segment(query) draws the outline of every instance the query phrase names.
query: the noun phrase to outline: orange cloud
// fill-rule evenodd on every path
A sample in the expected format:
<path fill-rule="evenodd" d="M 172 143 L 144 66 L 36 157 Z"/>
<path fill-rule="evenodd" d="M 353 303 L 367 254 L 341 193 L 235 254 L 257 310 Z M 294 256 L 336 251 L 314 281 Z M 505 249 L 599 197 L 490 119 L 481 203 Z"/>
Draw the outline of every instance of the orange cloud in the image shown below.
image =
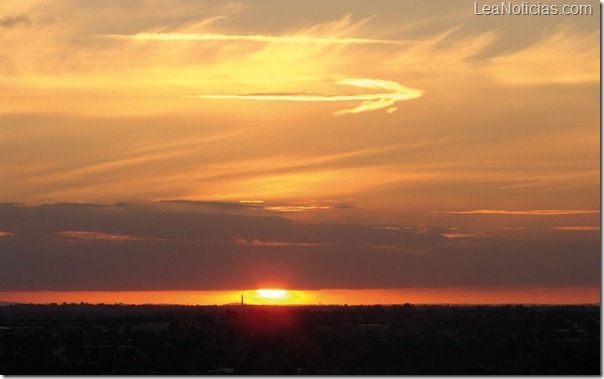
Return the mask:
<path fill-rule="evenodd" d="M 601 230 L 599 226 L 565 226 L 561 227 L 556 227 L 553 229 L 557 230 L 576 231 L 597 231 Z"/>
<path fill-rule="evenodd" d="M 520 51 L 492 58 L 490 68 L 493 76 L 504 82 L 517 85 L 538 85 L 551 83 L 562 84 L 568 84 L 596 82 L 600 80 L 599 59 L 599 32 L 583 33 L 576 31 L 564 26 L 558 26 L 531 45 Z"/>
<path fill-rule="evenodd" d="M 367 246 L 372 249 L 379 250 L 388 251 L 396 253 L 418 254 L 423 254 L 427 253 L 427 250 L 423 249 L 410 249 L 395 245 L 375 245 L 371 246 Z"/>
<path fill-rule="evenodd" d="M 159 239 L 152 239 L 132 236 L 120 234 L 111 234 L 102 232 L 90 231 L 62 231 L 57 233 L 61 237 L 73 241 L 95 241 L 120 242 L 140 241 L 151 240 L 161 240 Z"/>
<path fill-rule="evenodd" d="M 281 206 L 270 206 L 263 208 L 271 211 L 284 212 L 302 212 L 306 211 L 319 210 L 332 209 L 332 207 L 325 205 L 285 205 Z"/>
<path fill-rule="evenodd" d="M 459 214 L 489 214 L 512 215 L 533 215 L 544 216 L 567 215 L 586 214 L 590 214 L 599 213 L 599 210 L 521 210 L 517 211 L 507 210 L 497 210 L 483 209 L 481 210 L 461 211 L 457 211 L 435 212 L 436 213 Z"/>
<path fill-rule="evenodd" d="M 315 243 L 285 242 L 287 241 L 260 241 L 255 239 L 249 240 L 243 239 L 239 239 L 234 242 L 240 246 L 253 246 L 276 247 L 314 247 L 333 246 L 337 246 L 337 244 Z"/>
<path fill-rule="evenodd" d="M 441 235 L 443 236 L 450 239 L 455 238 L 467 238 L 474 237 L 478 236 L 476 234 L 462 233 L 445 233 Z"/>

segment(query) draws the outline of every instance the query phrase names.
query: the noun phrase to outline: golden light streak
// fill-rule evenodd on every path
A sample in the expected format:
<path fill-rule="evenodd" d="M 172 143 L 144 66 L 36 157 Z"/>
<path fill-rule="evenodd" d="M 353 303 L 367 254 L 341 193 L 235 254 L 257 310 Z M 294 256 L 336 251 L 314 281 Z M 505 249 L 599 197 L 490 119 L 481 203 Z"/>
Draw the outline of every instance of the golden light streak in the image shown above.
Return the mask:
<path fill-rule="evenodd" d="M 476 234 L 464 233 L 445 233 L 441 235 L 443 236 L 450 239 L 459 238 L 469 238 L 478 236 Z"/>
<path fill-rule="evenodd" d="M 405 99 L 417 97 L 419 96 L 408 95 L 403 97 L 396 94 L 369 94 L 347 95 L 325 94 L 299 93 L 253 93 L 249 94 L 235 94 L 231 95 L 227 94 L 221 95 L 203 95 L 183 96 L 187 97 L 209 99 L 231 99 L 254 100 L 277 101 L 292 101 L 307 102 L 330 101 L 343 101 L 366 100 L 378 100 L 382 98 L 407 100 Z"/>
<path fill-rule="evenodd" d="M 390 226 L 376 226 L 373 228 L 381 230 L 392 230 L 397 231 L 401 229 L 400 227 Z"/>
<path fill-rule="evenodd" d="M 398 44 L 407 43 L 405 41 L 359 38 L 335 38 L 298 35 L 237 35 L 213 33 L 154 33 L 146 32 L 133 35 L 110 35 L 111 38 L 130 39 L 144 41 L 245 41 L 258 42 L 281 43 L 343 44 Z"/>
<path fill-rule="evenodd" d="M 548 216 L 565 215 L 588 214 L 592 214 L 599 213 L 599 210 L 522 210 L 518 211 L 504 210 L 499 210 L 481 209 L 483 210 L 460 211 L 456 211 L 434 212 L 435 213 L 458 214 L 489 214 L 512 215 L 527 215 Z"/>
<path fill-rule="evenodd" d="M 332 207 L 330 206 L 303 206 L 293 205 L 289 205 L 287 206 L 270 206 L 263 208 L 266 210 L 280 212 L 302 212 L 316 210 L 323 210 L 332 209 Z"/>
<path fill-rule="evenodd" d="M 557 230 L 574 231 L 599 231 L 601 227 L 597 226 L 565 226 L 561 227 L 558 227 L 554 228 Z"/>
<path fill-rule="evenodd" d="M 336 244 L 319 243 L 301 242 L 297 242 L 275 241 L 260 241 L 255 239 L 253 240 L 239 239 L 234 242 L 240 246 L 253 246 L 276 247 L 316 247 L 335 246 L 339 246 Z"/>

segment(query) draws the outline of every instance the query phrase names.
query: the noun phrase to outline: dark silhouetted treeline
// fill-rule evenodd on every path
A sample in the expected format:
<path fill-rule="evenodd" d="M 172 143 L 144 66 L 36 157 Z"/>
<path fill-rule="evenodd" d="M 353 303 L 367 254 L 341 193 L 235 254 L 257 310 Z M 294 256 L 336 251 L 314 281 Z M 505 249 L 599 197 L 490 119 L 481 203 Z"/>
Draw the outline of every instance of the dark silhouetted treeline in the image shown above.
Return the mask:
<path fill-rule="evenodd" d="M 600 306 L 416 306 L 412 305 L 388 306 L 192 306 L 56 304 L 44 305 L 17 304 L 0 307 L 0 374 L 172 374 L 284 374 L 365 374 L 416 374 L 498 374 L 503 375 L 600 374 Z"/>

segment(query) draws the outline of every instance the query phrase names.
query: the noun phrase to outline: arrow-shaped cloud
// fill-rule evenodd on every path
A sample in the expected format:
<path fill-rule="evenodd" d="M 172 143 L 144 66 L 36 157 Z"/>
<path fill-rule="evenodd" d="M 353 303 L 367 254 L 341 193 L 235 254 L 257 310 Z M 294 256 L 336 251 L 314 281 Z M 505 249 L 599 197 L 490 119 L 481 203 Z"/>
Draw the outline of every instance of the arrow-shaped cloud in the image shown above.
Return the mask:
<path fill-rule="evenodd" d="M 336 82 L 336 84 L 349 85 L 357 87 L 389 91 L 380 93 L 368 94 L 337 94 L 297 92 L 299 93 L 260 93 L 238 94 L 218 94 L 185 96 L 189 97 L 207 99 L 238 99 L 272 101 L 288 101 L 311 102 L 340 101 L 362 101 L 363 103 L 356 107 L 339 111 L 334 114 L 339 115 L 349 113 L 357 113 L 386 108 L 392 106 L 395 102 L 413 99 L 422 96 L 422 90 L 413 89 L 403 86 L 396 82 L 376 79 L 345 79 Z M 397 109 L 393 107 L 388 109 L 389 114 Z"/>

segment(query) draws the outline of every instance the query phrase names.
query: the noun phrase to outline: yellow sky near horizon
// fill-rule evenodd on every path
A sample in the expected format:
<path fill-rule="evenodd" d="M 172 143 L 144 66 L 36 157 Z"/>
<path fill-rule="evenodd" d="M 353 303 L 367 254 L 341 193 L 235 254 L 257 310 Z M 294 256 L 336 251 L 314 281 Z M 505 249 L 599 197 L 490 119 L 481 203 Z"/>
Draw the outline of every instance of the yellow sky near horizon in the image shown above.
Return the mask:
<path fill-rule="evenodd" d="M 195 305 L 217 305 L 240 304 L 242 295 L 244 304 L 249 305 L 385 305 L 395 304 L 400 305 L 407 303 L 414 304 L 594 304 L 599 303 L 599 287 L 528 288 L 479 289 L 455 288 L 444 289 L 436 288 L 383 289 L 361 290 L 332 289 L 328 290 L 289 290 L 277 298 L 262 296 L 258 290 L 218 291 L 100 291 L 93 292 L 79 291 L 58 291 L 12 292 L 0 291 L 0 301 L 11 302 L 25 302 L 39 304 L 60 303 L 127 304 L 172 304 Z"/>

